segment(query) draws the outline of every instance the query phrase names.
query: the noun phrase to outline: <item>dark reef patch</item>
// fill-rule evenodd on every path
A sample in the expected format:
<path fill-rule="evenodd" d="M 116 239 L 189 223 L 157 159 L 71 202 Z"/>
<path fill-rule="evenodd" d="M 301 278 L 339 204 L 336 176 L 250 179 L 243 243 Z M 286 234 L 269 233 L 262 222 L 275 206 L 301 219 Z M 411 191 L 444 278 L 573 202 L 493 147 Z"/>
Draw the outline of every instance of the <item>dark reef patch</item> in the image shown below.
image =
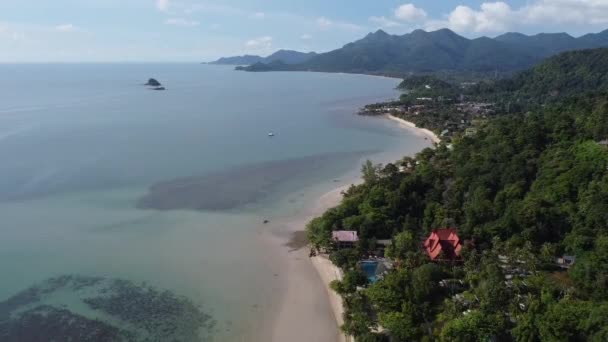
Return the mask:
<path fill-rule="evenodd" d="M 198 177 L 183 178 L 157 183 L 150 188 L 148 193 L 138 200 L 137 207 L 141 209 L 172 210 L 229 210 L 238 208 L 263 199 L 287 181 L 304 177 L 310 177 L 322 173 L 329 163 L 335 163 L 335 159 L 356 163 L 365 156 L 374 153 L 374 151 L 358 151 L 356 152 L 334 153 L 311 156 L 297 159 L 273 161 L 251 164 L 228 170 L 212 173 Z"/>
<path fill-rule="evenodd" d="M 215 321 L 187 298 L 176 295 L 169 291 L 162 291 L 144 284 L 137 284 L 125 280 L 68 275 L 50 279 L 23 291 L 5 301 L 0 303 L 0 341 L 14 342 L 55 341 L 90 341 L 149 342 L 176 341 L 191 342 L 212 340 Z"/>

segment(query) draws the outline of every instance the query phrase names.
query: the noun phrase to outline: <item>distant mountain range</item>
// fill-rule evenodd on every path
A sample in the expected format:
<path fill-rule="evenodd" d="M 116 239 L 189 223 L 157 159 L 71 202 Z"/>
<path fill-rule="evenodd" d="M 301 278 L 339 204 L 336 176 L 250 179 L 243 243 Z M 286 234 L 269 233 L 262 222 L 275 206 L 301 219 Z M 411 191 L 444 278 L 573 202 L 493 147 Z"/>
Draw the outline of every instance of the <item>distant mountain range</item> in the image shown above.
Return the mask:
<path fill-rule="evenodd" d="M 565 33 L 526 35 L 519 33 L 507 33 L 494 38 L 483 37 L 474 39 L 465 38 L 448 29 L 442 29 L 437 31 L 429 32 L 417 30 L 405 35 L 391 35 L 381 30 L 369 34 L 362 39 L 348 44 L 341 48 L 325 53 L 315 55 L 298 63 L 276 63 L 274 68 L 266 61 L 259 60 L 248 63 L 250 67 L 241 69 L 248 71 L 273 71 L 278 70 L 340 72 L 401 75 L 412 72 L 465 71 L 487 72 L 491 71 L 510 72 L 529 68 L 543 59 L 564 51 L 603 47 L 608 47 L 608 30 L 595 34 L 589 34 L 576 38 Z"/>
<path fill-rule="evenodd" d="M 215 61 L 206 64 L 221 65 L 249 65 L 257 63 L 263 60 L 264 58 L 260 56 L 254 55 L 242 55 L 244 56 L 223 57 Z"/>
<path fill-rule="evenodd" d="M 258 63 L 268 64 L 279 61 L 285 64 L 292 65 L 303 63 L 318 55 L 314 52 L 305 53 L 291 50 L 280 50 L 266 57 L 263 57 L 255 55 L 249 55 L 230 57 L 224 57 L 208 64 L 223 65 L 252 65 Z"/>

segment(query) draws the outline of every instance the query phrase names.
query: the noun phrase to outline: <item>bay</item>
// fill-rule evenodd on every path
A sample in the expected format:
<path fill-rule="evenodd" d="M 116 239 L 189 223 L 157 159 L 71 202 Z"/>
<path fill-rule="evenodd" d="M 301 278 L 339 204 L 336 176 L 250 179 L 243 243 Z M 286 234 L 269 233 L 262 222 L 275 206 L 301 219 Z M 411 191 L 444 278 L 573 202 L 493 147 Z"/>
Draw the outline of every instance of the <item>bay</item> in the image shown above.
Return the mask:
<path fill-rule="evenodd" d="M 187 64 L 53 64 L 11 65 L 0 65 L 0 275 L 0 302 L 37 283 L 54 276 L 74 274 L 142 282 L 190 298 L 217 322 L 211 333 L 217 341 L 239 341 L 260 327 L 261 321 L 273 315 L 274 301 L 280 288 L 280 268 L 259 238 L 263 220 L 294 215 L 323 192 L 353 182 L 363 160 L 388 161 L 420 150 L 430 142 L 385 120 L 356 116 L 357 109 L 367 103 L 394 98 L 399 80 L 357 75 L 310 73 L 243 73 L 228 67 Z M 150 76 L 159 80 L 168 90 L 154 91 L 142 85 Z M 145 205 L 151 197 L 164 205 Z"/>

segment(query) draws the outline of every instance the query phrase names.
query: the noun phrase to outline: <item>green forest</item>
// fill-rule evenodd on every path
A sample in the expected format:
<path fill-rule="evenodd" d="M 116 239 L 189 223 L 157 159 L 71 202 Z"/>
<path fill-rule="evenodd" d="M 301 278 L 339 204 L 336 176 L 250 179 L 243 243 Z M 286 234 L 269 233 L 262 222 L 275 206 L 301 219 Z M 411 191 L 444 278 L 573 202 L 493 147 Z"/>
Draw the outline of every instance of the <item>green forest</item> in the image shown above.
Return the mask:
<path fill-rule="evenodd" d="M 570 97 L 592 92 L 596 93 L 608 90 L 608 49 L 601 48 L 596 49 L 567 52 L 548 59 L 531 69 L 523 72 L 512 78 L 504 79 L 494 82 L 482 82 L 470 89 L 469 95 L 476 96 L 488 100 L 502 102 L 509 101 L 523 105 L 536 105 L 548 102 L 558 102 Z"/>
<path fill-rule="evenodd" d="M 387 165 L 364 164 L 362 168 L 364 183 L 347 190 L 340 205 L 310 222 L 307 228 L 309 240 L 314 247 L 332 249 L 331 232 L 337 230 L 356 230 L 360 238 L 356 248 L 334 251 L 329 258 L 344 271 L 344 279 L 331 285 L 343 297 L 346 310 L 343 330 L 360 341 L 608 341 L 608 148 L 604 142 L 608 137 L 608 49 L 568 53 L 555 57 L 531 70 L 492 86 L 480 85 L 476 90 L 479 97 L 503 94 L 522 103 L 518 112 L 498 113 L 473 136 L 457 138 L 449 148 L 445 143 Z M 460 239 L 465 241 L 460 262 L 436 263 L 430 261 L 421 246 L 431 230 L 445 227 L 457 228 Z M 371 285 L 357 264 L 381 239 L 392 239 L 386 254 L 396 265 L 384 278 Z M 555 260 L 565 255 L 576 256 L 576 262 L 569 268 L 558 267 Z"/>

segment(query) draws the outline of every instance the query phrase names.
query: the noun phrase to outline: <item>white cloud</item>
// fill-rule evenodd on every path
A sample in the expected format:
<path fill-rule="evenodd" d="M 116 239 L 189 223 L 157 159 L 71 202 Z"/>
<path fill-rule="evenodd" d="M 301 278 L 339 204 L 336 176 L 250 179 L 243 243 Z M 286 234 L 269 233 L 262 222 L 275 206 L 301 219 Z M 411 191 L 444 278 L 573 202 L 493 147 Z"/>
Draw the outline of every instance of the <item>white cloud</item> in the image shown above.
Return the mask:
<path fill-rule="evenodd" d="M 170 18 L 165 21 L 165 24 L 170 25 L 185 27 L 193 27 L 198 26 L 201 24 L 197 21 L 191 20 L 183 18 Z"/>
<path fill-rule="evenodd" d="M 198 3 L 190 4 L 180 3 L 176 2 L 174 7 L 179 8 L 184 14 L 189 15 L 196 13 L 204 13 L 213 15 L 232 16 L 247 16 L 251 18 L 257 14 L 263 12 L 258 12 L 252 13 L 239 8 L 222 4 L 212 3 Z"/>
<path fill-rule="evenodd" d="M 0 23 L 0 41 L 5 40 L 9 41 L 16 42 L 24 41 L 26 37 L 24 32 L 14 30 L 14 29 L 7 25 Z"/>
<path fill-rule="evenodd" d="M 321 17 L 317 19 L 317 22 L 318 26 L 324 29 L 326 29 L 332 26 L 333 24 L 334 23 L 330 20 L 324 17 Z"/>
<path fill-rule="evenodd" d="M 54 30 L 61 32 L 72 32 L 76 30 L 76 28 L 73 24 L 69 24 L 63 24 L 55 26 Z"/>
<path fill-rule="evenodd" d="M 251 13 L 250 18 L 255 19 L 260 19 L 260 20 L 265 18 L 265 16 L 266 16 L 264 12 L 256 12 L 252 14 Z"/>
<path fill-rule="evenodd" d="M 516 14 L 509 5 L 503 2 L 496 2 L 492 3 L 483 3 L 478 11 L 474 10 L 467 6 L 458 6 L 448 15 L 448 27 L 456 31 L 463 32 L 503 32 L 509 29 L 516 18 Z"/>
<path fill-rule="evenodd" d="M 362 31 L 363 29 L 361 26 L 354 24 L 346 22 L 339 22 L 333 21 L 325 17 L 319 17 L 316 21 L 318 27 L 323 30 L 337 29 L 340 30 L 354 32 Z"/>
<path fill-rule="evenodd" d="M 425 20 L 427 17 L 427 12 L 422 9 L 417 7 L 412 4 L 405 4 L 398 7 L 395 11 L 395 17 L 401 20 L 411 22 L 415 22 Z"/>
<path fill-rule="evenodd" d="M 168 10 L 170 5 L 169 0 L 157 0 L 156 2 L 156 6 L 158 10 L 163 11 L 163 12 Z"/>
<path fill-rule="evenodd" d="M 604 0 L 538 0 L 522 8 L 522 20 L 528 23 L 541 23 L 545 22 L 558 24 L 593 25 L 603 25 L 608 24 L 608 1 Z"/>
<path fill-rule="evenodd" d="M 608 23 L 608 0 L 534 0 L 519 8 L 513 8 L 507 3 L 502 1 L 482 3 L 478 9 L 462 5 L 456 7 L 442 19 L 433 18 L 425 21 L 424 28 L 432 30 L 446 27 L 461 33 L 498 33 L 513 30 L 539 29 L 544 30 L 559 29 L 565 31 L 564 25 L 569 25 L 569 29 L 576 27 L 591 31 L 593 26 L 603 30 Z"/>
<path fill-rule="evenodd" d="M 402 24 L 395 21 L 389 19 L 383 16 L 377 17 L 379 16 L 373 16 L 368 19 L 370 22 L 375 24 L 383 28 L 387 28 L 398 27 L 404 26 Z"/>
<path fill-rule="evenodd" d="M 301 40 L 312 40 L 313 36 L 312 38 L 312 35 L 308 34 L 302 34 L 300 37 Z"/>
<path fill-rule="evenodd" d="M 246 47 L 251 49 L 258 50 L 263 50 L 270 49 L 272 46 L 273 38 L 269 36 L 262 36 L 264 37 L 260 37 L 253 39 L 252 39 L 246 42 Z"/>

